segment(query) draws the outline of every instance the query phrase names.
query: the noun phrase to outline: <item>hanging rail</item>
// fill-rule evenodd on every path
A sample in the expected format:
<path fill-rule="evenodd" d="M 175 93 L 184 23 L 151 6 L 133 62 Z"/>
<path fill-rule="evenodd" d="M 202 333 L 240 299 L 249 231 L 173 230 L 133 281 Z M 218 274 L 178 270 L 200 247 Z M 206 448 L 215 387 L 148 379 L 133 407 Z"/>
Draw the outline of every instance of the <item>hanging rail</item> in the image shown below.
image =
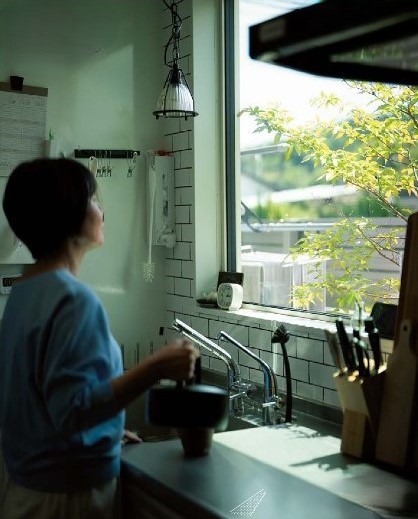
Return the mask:
<path fill-rule="evenodd" d="M 86 158 L 95 157 L 99 159 L 129 159 L 140 155 L 140 150 L 124 149 L 120 150 L 106 149 L 75 149 L 74 154 L 75 158 Z"/>

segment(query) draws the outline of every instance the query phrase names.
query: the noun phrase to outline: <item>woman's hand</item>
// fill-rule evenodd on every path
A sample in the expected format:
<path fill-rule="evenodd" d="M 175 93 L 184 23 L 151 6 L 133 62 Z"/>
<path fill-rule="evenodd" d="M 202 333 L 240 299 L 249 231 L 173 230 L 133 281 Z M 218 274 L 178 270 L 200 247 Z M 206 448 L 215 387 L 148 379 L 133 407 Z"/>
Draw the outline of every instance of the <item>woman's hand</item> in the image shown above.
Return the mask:
<path fill-rule="evenodd" d="M 161 348 L 161 349 L 154 354 L 148 357 L 131 369 L 127 371 L 122 375 L 112 380 L 112 385 L 115 401 L 115 411 L 122 409 L 133 400 L 147 390 L 161 379 L 169 379 L 177 381 L 186 381 L 192 378 L 194 374 L 196 360 L 200 355 L 199 350 L 192 345 L 190 341 L 182 339 L 178 339 Z"/>
<path fill-rule="evenodd" d="M 178 339 L 165 346 L 153 355 L 156 366 L 159 374 L 159 378 L 164 379 L 170 379 L 179 381 L 191 379 L 194 375 L 196 359 L 201 355 L 198 349 L 194 347 L 190 341 L 183 339 Z"/>

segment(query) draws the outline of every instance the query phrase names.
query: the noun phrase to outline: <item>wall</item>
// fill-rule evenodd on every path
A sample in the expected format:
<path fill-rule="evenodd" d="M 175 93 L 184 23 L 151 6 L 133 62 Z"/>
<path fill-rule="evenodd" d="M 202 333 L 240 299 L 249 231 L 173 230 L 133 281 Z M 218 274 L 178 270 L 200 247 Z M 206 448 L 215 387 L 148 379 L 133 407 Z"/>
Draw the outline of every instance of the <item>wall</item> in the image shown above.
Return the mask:
<path fill-rule="evenodd" d="M 170 16 L 159 1 L 151 0 L 92 0 L 81 2 L 15 0 L 0 4 L 0 81 L 12 74 L 24 75 L 26 84 L 48 87 L 48 128 L 53 128 L 63 152 L 69 155 L 75 147 L 137 148 L 141 150 L 164 148 L 173 152 L 175 159 L 175 209 L 177 242 L 174 249 L 153 249 L 153 260 L 157 264 L 156 277 L 152 284 L 144 283 L 141 268 L 147 252 L 144 203 L 144 165 L 142 157 L 133 179 L 126 178 L 127 164 L 123 161 L 117 164 L 111 178 L 100 182 L 105 205 L 106 241 L 104 248 L 93 252 L 86 258 L 81 277 L 93 286 L 106 305 L 116 338 L 126 346 L 126 365 L 133 363 L 136 343 L 140 343 L 140 355 L 147 355 L 151 340 L 156 347 L 173 334 L 169 329 L 174 317 L 178 317 L 213 339 L 222 328 L 272 365 L 279 377 L 280 388 L 284 388 L 282 355 L 277 345 L 271 345 L 271 335 L 278 324 L 285 323 L 292 335 L 288 345 L 295 390 L 299 396 L 338 406 L 332 378 L 334 370 L 324 340 L 323 323 L 244 311 L 236 313 L 204 310 L 196 306 L 196 297 L 216 286 L 218 271 L 225 269 L 223 131 L 221 16 L 219 0 L 184 0 L 178 5 L 183 18 L 181 50 L 182 65 L 193 91 L 199 117 L 187 120 L 155 120 L 151 114 L 167 72 L 162 65 L 163 47 L 170 34 Z M 253 362 L 234 351 L 230 351 L 240 363 L 245 378 L 261 383 L 261 373 Z M 223 373 L 226 367 L 217 359 L 204 355 L 203 366 Z M 159 326 L 165 324 L 166 337 L 158 337 Z"/>
<path fill-rule="evenodd" d="M 282 353 L 279 344 L 271 344 L 272 334 L 279 324 L 284 324 L 290 333 L 290 339 L 287 345 L 293 380 L 293 391 L 302 398 L 333 406 L 339 405 L 332 376 L 335 372 L 325 339 L 324 328 L 333 329 L 333 324 L 287 316 L 246 310 L 231 312 L 198 308 L 195 301 L 204 292 L 216 287 L 218 271 L 226 268 L 225 257 L 223 218 L 223 185 L 224 179 L 223 148 L 223 109 L 221 91 L 223 76 L 221 64 L 222 48 L 221 44 L 222 18 L 219 1 L 214 0 L 184 0 L 180 3 L 181 13 L 186 22 L 182 31 L 182 65 L 192 89 L 199 117 L 187 120 L 168 120 L 164 122 L 165 146 L 175 155 L 176 229 L 179 241 L 172 253 L 167 255 L 166 266 L 167 282 L 166 337 L 175 336 L 169 329 L 176 316 L 203 334 L 215 340 L 219 331 L 224 330 L 271 365 L 277 375 L 280 389 L 285 390 Z M 259 383 L 263 382 L 262 373 L 254 361 L 227 344 L 222 344 L 240 364 L 244 378 Z M 203 352 L 203 367 L 226 374 L 226 368 L 222 361 Z M 168 19 L 163 20 L 163 27 L 167 28 Z"/>
<path fill-rule="evenodd" d="M 58 141 L 59 151 L 70 157 L 76 148 L 138 149 L 142 151 L 163 146 L 161 127 L 152 115 L 162 84 L 162 34 L 159 28 L 161 8 L 156 0 L 96 0 L 67 2 L 63 0 L 13 0 L 0 3 L 0 81 L 7 81 L 11 74 L 24 76 L 25 84 L 49 88 L 47 129 L 52 129 Z M 136 344 L 142 345 L 141 355 L 148 354 L 150 341 L 156 340 L 164 309 L 164 278 L 163 273 L 164 251 L 154 246 L 154 260 L 158 264 L 153 284 L 144 283 L 141 264 L 146 260 L 147 252 L 144 197 L 144 159 L 142 154 L 132 178 L 127 178 L 128 160 L 113 161 L 112 178 L 98 179 L 104 204 L 106 242 L 104 247 L 87 255 L 80 277 L 95 289 L 106 305 L 115 337 L 126 346 L 126 364 L 132 363 Z"/>

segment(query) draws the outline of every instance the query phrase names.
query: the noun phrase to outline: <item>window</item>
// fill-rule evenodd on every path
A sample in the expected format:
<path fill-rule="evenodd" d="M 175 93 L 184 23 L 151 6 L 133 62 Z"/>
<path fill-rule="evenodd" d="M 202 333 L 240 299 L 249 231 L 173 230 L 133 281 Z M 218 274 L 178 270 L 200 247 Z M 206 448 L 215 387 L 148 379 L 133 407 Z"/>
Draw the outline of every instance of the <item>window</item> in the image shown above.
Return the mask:
<path fill-rule="evenodd" d="M 357 83 L 318 77 L 250 59 L 248 53 L 248 27 L 313 2 L 308 0 L 238 0 L 236 14 L 239 18 L 239 48 L 235 48 L 233 55 L 239 70 L 239 78 L 235 86 L 235 104 L 239 106 L 239 164 L 234 164 L 241 203 L 241 222 L 229 221 L 229 247 L 237 249 L 236 264 L 232 253 L 229 267 L 244 271 L 244 302 L 278 307 L 295 308 L 324 313 L 338 312 L 349 313 L 357 302 L 370 308 L 375 301 L 397 303 L 407 215 L 417 209 L 415 169 L 418 165 L 418 145 L 414 144 L 416 131 L 414 125 L 418 95 L 413 88 L 366 83 Z"/>

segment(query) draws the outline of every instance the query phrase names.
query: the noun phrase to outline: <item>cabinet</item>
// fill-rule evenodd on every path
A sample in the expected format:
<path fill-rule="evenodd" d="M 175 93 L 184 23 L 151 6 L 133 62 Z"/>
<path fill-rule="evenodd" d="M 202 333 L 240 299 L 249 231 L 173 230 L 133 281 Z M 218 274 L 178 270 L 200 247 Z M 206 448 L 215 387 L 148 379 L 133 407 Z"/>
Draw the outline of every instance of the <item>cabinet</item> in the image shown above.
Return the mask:
<path fill-rule="evenodd" d="M 4 459 L 3 456 L 1 446 L 0 446 L 0 496 L 2 495 L 5 484 L 6 476 L 6 471 L 4 463 Z M 1 429 L 0 431 L 0 445 L 1 445 Z"/>
<path fill-rule="evenodd" d="M 166 504 L 162 502 L 156 497 L 140 486 L 140 481 L 136 482 L 132 480 L 122 479 L 122 503 L 123 517 L 126 518 L 132 517 L 140 519 L 184 519 L 185 515 L 181 514 L 181 515 Z"/>

